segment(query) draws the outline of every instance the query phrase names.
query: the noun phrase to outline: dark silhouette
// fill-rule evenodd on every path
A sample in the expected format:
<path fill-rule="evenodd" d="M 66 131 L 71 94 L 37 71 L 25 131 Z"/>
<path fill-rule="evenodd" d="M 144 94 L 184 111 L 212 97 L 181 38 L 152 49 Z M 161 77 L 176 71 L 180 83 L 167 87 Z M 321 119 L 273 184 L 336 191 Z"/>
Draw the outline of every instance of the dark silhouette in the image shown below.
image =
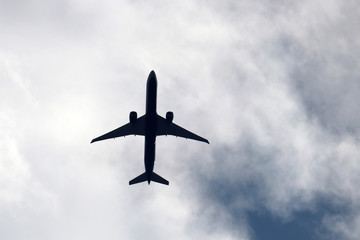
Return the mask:
<path fill-rule="evenodd" d="M 166 118 L 159 116 L 156 111 L 157 95 L 157 79 L 154 71 L 151 71 L 147 80 L 146 101 L 146 114 L 138 118 L 137 117 L 137 113 L 133 111 L 129 113 L 129 118 L 130 122 L 123 126 L 92 140 L 91 143 L 107 139 L 130 135 L 140 135 L 145 136 L 145 157 L 144 155 L 145 172 L 129 182 L 129 185 L 147 181 L 149 185 L 151 181 L 154 181 L 163 184 L 169 185 L 169 182 L 165 179 L 153 172 L 155 157 L 155 145 L 156 137 L 162 135 L 172 135 L 204 142 L 209 143 L 209 141 L 173 123 L 173 118 L 174 116 L 172 112 L 166 112 Z"/>

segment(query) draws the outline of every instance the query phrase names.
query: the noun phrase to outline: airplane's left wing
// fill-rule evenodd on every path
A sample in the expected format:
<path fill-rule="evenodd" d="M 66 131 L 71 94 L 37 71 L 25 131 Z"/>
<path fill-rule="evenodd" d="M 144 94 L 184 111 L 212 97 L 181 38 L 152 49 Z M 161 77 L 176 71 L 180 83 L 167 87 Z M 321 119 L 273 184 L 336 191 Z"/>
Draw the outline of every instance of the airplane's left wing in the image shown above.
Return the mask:
<path fill-rule="evenodd" d="M 188 139 L 191 139 L 208 143 L 209 144 L 208 140 L 197 135 L 179 126 L 174 123 L 170 123 L 164 118 L 158 115 L 157 116 L 157 135 L 171 135 Z"/>
<path fill-rule="evenodd" d="M 145 135 L 145 116 L 141 116 L 143 117 L 138 118 L 135 123 L 128 123 L 123 126 L 116 129 L 107 133 L 92 140 L 91 143 L 98 141 L 124 136 L 131 135 Z"/>

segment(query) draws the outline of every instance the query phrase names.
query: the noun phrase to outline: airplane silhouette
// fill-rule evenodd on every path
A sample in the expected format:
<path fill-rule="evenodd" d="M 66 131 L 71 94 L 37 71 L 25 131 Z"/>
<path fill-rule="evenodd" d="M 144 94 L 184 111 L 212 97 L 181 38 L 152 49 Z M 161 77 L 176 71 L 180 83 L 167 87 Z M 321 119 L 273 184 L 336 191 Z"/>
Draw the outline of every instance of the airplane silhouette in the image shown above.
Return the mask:
<path fill-rule="evenodd" d="M 91 143 L 98 141 L 129 135 L 140 135 L 145 136 L 145 151 L 144 158 L 145 172 L 137 177 L 129 181 L 129 185 L 147 181 L 149 185 L 151 181 L 157 182 L 162 184 L 169 185 L 168 181 L 157 174 L 153 172 L 155 157 L 155 144 L 157 136 L 166 135 L 171 135 L 204 142 L 210 144 L 208 140 L 197 135 L 173 123 L 174 114 L 170 111 L 166 113 L 166 118 L 159 116 L 156 111 L 157 95 L 157 79 L 154 71 L 151 71 L 147 79 L 146 98 L 146 114 L 138 118 L 135 111 L 130 112 L 129 117 L 130 122 L 121 127 L 107 133 L 92 140 Z"/>

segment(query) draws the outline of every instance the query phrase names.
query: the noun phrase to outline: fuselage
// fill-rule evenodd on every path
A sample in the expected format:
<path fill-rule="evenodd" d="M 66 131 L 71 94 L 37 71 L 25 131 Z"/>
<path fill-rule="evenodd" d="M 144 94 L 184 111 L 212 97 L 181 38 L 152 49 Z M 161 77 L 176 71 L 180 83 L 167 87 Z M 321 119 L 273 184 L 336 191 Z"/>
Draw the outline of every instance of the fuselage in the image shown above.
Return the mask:
<path fill-rule="evenodd" d="M 157 114 L 156 110 L 157 98 L 157 79 L 154 71 L 151 71 L 147 80 L 146 97 L 145 133 L 145 143 L 144 162 L 147 179 L 148 183 L 150 183 L 153 170 L 154 166 L 155 156 L 156 132 L 157 128 Z"/>

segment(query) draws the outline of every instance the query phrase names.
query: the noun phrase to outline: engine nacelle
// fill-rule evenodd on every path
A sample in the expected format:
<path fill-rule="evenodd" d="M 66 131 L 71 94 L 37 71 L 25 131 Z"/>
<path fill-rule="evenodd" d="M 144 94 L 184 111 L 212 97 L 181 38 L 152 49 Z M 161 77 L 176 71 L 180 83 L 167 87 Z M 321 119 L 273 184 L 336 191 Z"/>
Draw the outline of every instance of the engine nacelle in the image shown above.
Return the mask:
<path fill-rule="evenodd" d="M 131 111 L 129 115 L 130 124 L 131 122 L 132 124 L 136 122 L 137 118 L 137 113 L 135 111 Z"/>
<path fill-rule="evenodd" d="M 171 124 L 173 120 L 174 116 L 173 112 L 170 111 L 166 113 L 166 119 L 169 124 Z"/>

